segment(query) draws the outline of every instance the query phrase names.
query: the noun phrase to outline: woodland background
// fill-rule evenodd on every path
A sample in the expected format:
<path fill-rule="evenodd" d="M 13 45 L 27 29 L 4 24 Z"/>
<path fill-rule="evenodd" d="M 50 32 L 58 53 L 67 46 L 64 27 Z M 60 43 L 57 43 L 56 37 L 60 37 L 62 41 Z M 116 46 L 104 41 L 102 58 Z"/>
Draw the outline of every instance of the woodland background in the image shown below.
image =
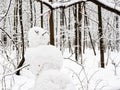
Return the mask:
<path fill-rule="evenodd" d="M 42 27 L 43 28 L 49 32 L 50 38 L 50 44 L 54 45 L 59 48 L 62 52 L 63 54 L 67 47 L 68 50 L 69 48 L 69 52 L 70 54 L 75 56 L 74 62 L 75 61 L 76 61 L 81 64 L 84 64 L 83 55 L 87 51 L 85 50 L 89 48 L 92 49 L 94 53 L 93 55 L 97 55 L 96 50 L 100 51 L 100 55 L 98 58 L 100 61 L 99 66 L 103 68 L 107 67 L 108 60 L 105 60 L 104 55 L 105 51 L 112 52 L 119 52 L 120 50 L 120 1 L 118 0 L 104 0 L 106 1 L 98 0 L 50 0 L 50 2 L 43 0 L 0 0 L 0 32 L 0 51 L 1 55 L 4 55 L 5 59 L 10 62 L 7 64 L 11 67 L 14 67 L 14 69 L 18 68 L 22 66 L 25 60 L 24 55 L 26 47 L 29 47 L 27 38 L 27 34 L 30 28 L 36 26 Z M 14 50 L 16 58 L 12 59 L 11 60 L 10 56 L 13 52 Z M 7 71 L 6 69 L 4 73 L 8 72 Z M 16 73 L 19 74 L 19 72 Z"/>

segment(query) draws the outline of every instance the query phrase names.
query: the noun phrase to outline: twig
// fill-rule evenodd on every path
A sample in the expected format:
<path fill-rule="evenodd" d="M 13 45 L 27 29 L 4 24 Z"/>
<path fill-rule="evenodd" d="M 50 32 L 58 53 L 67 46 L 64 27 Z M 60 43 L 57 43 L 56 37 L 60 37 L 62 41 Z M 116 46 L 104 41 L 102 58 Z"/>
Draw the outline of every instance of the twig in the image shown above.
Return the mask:
<path fill-rule="evenodd" d="M 78 79 L 81 85 L 82 89 L 83 90 L 84 90 L 84 88 L 81 80 L 80 79 L 80 78 L 76 72 L 69 68 L 68 69 L 73 72 Z"/>
<path fill-rule="evenodd" d="M 0 27 L 0 28 L 9 38 L 10 39 L 11 39 L 17 50 L 18 50 L 17 46 L 15 42 L 12 38 L 4 29 Z"/>
<path fill-rule="evenodd" d="M 10 2 L 7 10 L 5 15 L 0 19 L 0 22 L 7 16 L 8 12 L 10 9 L 11 4 L 12 0 L 10 0 Z"/>
<path fill-rule="evenodd" d="M 8 73 L 3 75 L 2 77 L 4 77 L 15 74 L 16 72 L 24 68 L 29 66 L 29 64 L 23 66 L 19 68 L 18 68 L 12 72 Z"/>

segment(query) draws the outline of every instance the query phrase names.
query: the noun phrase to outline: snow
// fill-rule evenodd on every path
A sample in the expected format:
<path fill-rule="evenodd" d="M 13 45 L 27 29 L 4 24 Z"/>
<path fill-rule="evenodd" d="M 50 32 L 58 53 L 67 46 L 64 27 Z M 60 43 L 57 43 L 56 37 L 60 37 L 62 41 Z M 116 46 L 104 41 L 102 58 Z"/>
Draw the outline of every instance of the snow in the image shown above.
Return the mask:
<path fill-rule="evenodd" d="M 75 4 L 79 2 L 84 2 L 88 0 L 73 0 L 66 2 L 56 2 L 51 4 L 51 3 L 47 1 L 49 0 L 43 0 L 45 1 L 39 1 L 42 2 L 48 6 L 49 7 L 53 9 L 56 9 L 60 7 L 64 7 L 65 8 Z M 105 5 L 110 8 L 117 10 L 119 13 L 120 11 L 120 7 L 119 6 L 115 6 L 117 5 L 112 3 L 105 1 L 107 0 L 95 0 L 98 2 L 103 3 L 101 4 Z M 87 1 L 91 1 L 93 0 L 89 0 Z"/>
<path fill-rule="evenodd" d="M 49 70 L 47 71 L 43 71 L 45 72 L 41 73 L 37 80 L 36 84 L 37 86 L 33 89 L 36 90 L 77 90 L 72 82 L 72 79 L 68 76 L 70 75 L 68 75 L 63 72 L 56 70 Z"/>
<path fill-rule="evenodd" d="M 62 67 L 63 61 L 63 57 L 59 49 L 58 50 L 55 46 L 49 45 L 46 44 L 49 42 L 46 42 L 48 37 L 44 36 L 43 36 L 41 35 L 45 33 L 43 29 L 38 27 L 32 27 L 34 28 L 30 29 L 28 36 L 29 36 L 28 39 L 30 43 L 28 44 L 30 44 L 30 48 L 27 49 L 25 55 L 26 63 L 30 65 L 29 68 L 30 71 L 34 74 L 36 79 L 35 80 L 35 84 L 33 88 L 33 90 L 76 90 L 74 85 L 73 85 L 71 80 L 68 76 L 70 75 L 64 74 L 64 73 L 60 71 Z M 38 37 L 40 37 L 42 36 L 42 40 L 41 38 Z M 44 42 L 45 39 L 45 44 Z M 36 40 L 38 41 L 35 41 Z"/>
<path fill-rule="evenodd" d="M 42 71 L 50 69 L 56 69 L 60 70 L 62 66 L 63 62 L 63 58 L 60 51 L 55 46 L 49 45 L 41 45 L 35 48 L 29 48 L 27 49 L 25 55 L 27 65 L 28 64 L 30 64 L 30 70 L 35 74 L 37 74 Z"/>
<path fill-rule="evenodd" d="M 36 75 L 40 73 L 42 71 L 44 71 L 50 69 L 57 69 L 59 70 L 62 66 L 63 62 L 63 58 L 61 53 L 59 49 L 55 48 L 57 47 L 51 45 L 47 45 L 49 41 L 49 39 L 47 38 L 49 38 L 48 34 L 44 33 L 47 32 L 43 29 L 39 27 L 34 27 L 30 29 L 28 33 L 28 37 L 30 48 L 27 48 L 25 54 L 26 63 L 29 64 L 30 64 L 30 70 Z"/>
<path fill-rule="evenodd" d="M 49 38 L 48 31 L 43 29 L 44 28 L 41 28 L 36 26 L 32 28 L 31 28 L 28 33 L 29 46 L 31 47 L 35 47 L 41 45 L 45 45 L 49 43 Z"/>
<path fill-rule="evenodd" d="M 58 1 L 59 2 L 55 2 L 51 4 L 52 3 L 47 0 L 43 0 L 43 1 L 38 0 L 38 1 L 43 3 L 49 7 L 51 9 L 56 9 L 60 7 L 61 7 L 65 8 L 70 6 L 79 2 L 84 2 L 88 0 L 72 0 L 68 2 L 69 1 L 64 2 Z"/>
<path fill-rule="evenodd" d="M 80 82 L 75 74 L 76 73 L 79 77 L 82 82 L 82 84 L 84 88 L 84 90 L 118 90 L 120 89 L 120 84 L 119 86 L 120 80 L 120 69 L 118 66 L 117 69 L 117 75 L 114 74 L 114 67 L 110 61 L 108 65 L 105 69 L 98 68 L 100 67 L 96 66 L 93 66 L 97 64 L 99 54 L 97 54 L 97 56 L 92 55 L 92 50 L 88 49 L 87 48 L 86 53 L 84 56 L 86 60 L 84 61 L 86 61 L 84 65 L 85 72 L 83 72 L 83 70 L 82 66 L 77 64 L 77 63 L 68 59 L 64 59 L 63 63 L 63 67 L 59 70 L 55 69 L 55 70 L 52 69 L 46 70 L 40 74 L 39 75 L 36 79 L 35 75 L 29 70 L 23 69 L 24 70 L 20 73 L 23 75 L 19 76 L 13 75 L 12 77 L 14 78 L 14 82 L 12 86 L 13 87 L 12 90 L 31 90 L 31 89 L 33 86 L 39 84 L 43 86 L 42 89 L 43 88 L 47 88 L 42 90 L 50 90 L 50 86 L 49 85 L 55 85 L 55 87 L 51 87 L 56 89 L 57 90 L 59 85 L 62 83 L 66 83 L 66 87 L 70 85 L 75 85 L 77 88 L 77 90 L 83 90 L 81 87 L 81 83 Z M 118 62 L 120 57 L 119 54 L 120 53 L 112 53 L 114 52 L 110 53 L 112 59 Z M 8 78 L 6 78 L 7 83 L 8 83 L 12 82 L 10 80 L 11 76 L 8 76 Z M 44 86 L 44 85 L 48 85 L 48 87 L 48 88 Z M 68 52 L 66 52 L 64 53 L 68 55 Z M 65 81 L 63 81 L 61 80 L 65 79 Z M 36 88 L 40 88 L 37 86 L 36 86 Z M 64 86 L 64 84 L 61 86 L 60 87 Z M 86 71 L 86 75 L 85 77 L 85 73 Z M 54 82 L 56 83 L 52 83 L 52 82 L 56 81 Z M 8 88 L 9 90 L 9 86 L 7 86 Z M 81 69 L 82 71 L 80 74 Z M 40 81 L 43 80 L 44 82 Z M 43 53 L 45 51 L 44 49 Z M 107 56 L 107 54 L 104 55 Z M 34 89 L 32 89 L 32 90 L 36 90 Z M 66 56 L 65 54 L 64 57 Z M 36 82 L 34 81 L 37 80 Z M 89 82 L 86 81 L 88 80 Z M 70 81 L 69 83 L 67 82 Z M 49 83 L 50 83 L 50 84 L 46 84 Z M 74 90 L 76 89 L 71 89 Z M 87 88 L 88 85 L 88 89 Z"/>
<path fill-rule="evenodd" d="M 119 90 L 120 88 L 120 84 L 119 86 L 120 80 L 120 69 L 119 65 L 120 59 L 119 61 L 120 56 L 118 52 L 109 52 L 109 56 L 107 51 L 105 54 L 105 61 L 108 57 L 109 61 L 108 64 L 105 69 L 100 68 L 99 65 L 99 52 L 96 48 L 97 55 L 95 57 L 92 50 L 91 49 L 87 49 L 85 54 L 83 54 L 83 65 L 80 64 L 74 61 L 74 54 L 71 56 L 68 51 L 69 50 L 65 50 L 64 55 L 62 55 L 59 49 L 54 46 L 50 45 L 48 45 L 49 40 L 45 30 L 39 27 L 33 27 L 30 31 L 28 35 L 28 39 L 29 41 L 30 47 L 26 49 L 25 56 L 26 61 L 25 64 L 29 64 L 31 66 L 24 68 L 21 72 L 21 76 L 19 76 L 15 75 L 11 72 L 5 75 L 3 74 L 4 70 L 3 68 L 4 62 L 3 63 L 4 59 L 1 55 L 0 58 L 0 71 L 1 69 L 0 76 L 0 90 L 2 90 L 3 84 L 3 78 L 5 78 L 6 90 Z M 43 36 L 41 34 L 45 33 Z"/>
<path fill-rule="evenodd" d="M 98 0 L 98 1 L 111 8 L 118 10 L 120 13 L 120 7 L 115 4 L 108 2 L 105 0 Z"/>

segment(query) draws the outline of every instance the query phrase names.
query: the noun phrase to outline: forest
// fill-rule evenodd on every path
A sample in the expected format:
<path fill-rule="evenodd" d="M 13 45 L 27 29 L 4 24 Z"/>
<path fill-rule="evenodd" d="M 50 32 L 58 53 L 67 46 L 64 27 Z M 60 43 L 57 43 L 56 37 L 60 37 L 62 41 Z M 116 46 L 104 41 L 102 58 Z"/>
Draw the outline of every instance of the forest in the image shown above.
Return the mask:
<path fill-rule="evenodd" d="M 120 0 L 0 0 L 0 47 L 0 90 L 120 90 L 120 85 L 119 87 L 120 79 Z"/>

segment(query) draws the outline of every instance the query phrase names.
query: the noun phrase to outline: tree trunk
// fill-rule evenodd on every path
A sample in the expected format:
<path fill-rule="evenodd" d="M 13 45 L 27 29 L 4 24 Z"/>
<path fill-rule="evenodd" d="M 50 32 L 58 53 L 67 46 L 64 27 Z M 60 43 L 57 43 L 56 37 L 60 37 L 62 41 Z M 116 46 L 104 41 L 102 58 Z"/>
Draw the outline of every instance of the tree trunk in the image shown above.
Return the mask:
<path fill-rule="evenodd" d="M 16 50 L 17 64 L 18 66 L 19 63 L 19 59 L 20 56 L 19 53 L 20 55 L 19 50 L 18 46 L 19 48 L 18 41 L 19 43 L 18 38 L 18 0 L 15 0 L 14 13 L 14 22 L 13 31 L 14 29 L 13 35 L 13 39 L 15 42 L 15 47 L 12 48 Z"/>
<path fill-rule="evenodd" d="M 101 8 L 102 7 L 98 6 L 98 19 L 99 23 L 98 26 L 99 36 L 100 50 L 100 55 L 101 67 L 104 68 L 105 67 L 104 62 L 104 44 L 103 37 L 101 36 L 103 36 L 102 23 L 102 15 Z"/>
<path fill-rule="evenodd" d="M 44 3 L 40 2 L 41 10 L 41 15 L 43 12 L 43 4 Z M 43 16 L 41 16 L 41 26 L 43 29 Z"/>
<path fill-rule="evenodd" d="M 21 50 L 22 56 L 21 54 L 22 57 L 20 62 L 17 68 L 19 68 L 23 65 L 25 60 L 24 53 L 24 35 L 23 24 L 22 11 L 22 0 L 19 0 L 19 17 L 20 21 L 21 35 L 21 43 L 22 41 L 21 46 L 22 49 Z M 20 75 L 20 70 L 15 73 L 18 75 Z"/>
<path fill-rule="evenodd" d="M 82 63 L 82 35 L 81 31 L 82 29 L 81 30 L 82 26 L 82 22 L 81 24 L 82 20 L 82 16 L 81 11 L 82 13 L 81 3 L 78 4 L 77 5 L 76 3 L 74 12 L 75 22 L 75 58 L 77 62 L 78 60 L 81 55 L 81 65 Z"/>
<path fill-rule="evenodd" d="M 115 47 L 118 52 L 119 52 L 120 46 L 120 39 L 119 41 L 120 36 L 119 33 L 120 35 L 119 30 L 119 17 L 117 16 L 115 16 L 115 23 L 116 35 L 116 42 L 115 40 L 116 47 Z"/>
<path fill-rule="evenodd" d="M 54 22 L 53 18 L 54 20 L 53 15 L 53 10 L 51 10 L 51 13 L 49 21 L 50 33 L 50 44 L 53 45 L 54 45 Z M 52 2 L 52 0 L 48 0 L 51 2 Z"/>
<path fill-rule="evenodd" d="M 31 15 L 30 20 L 31 26 L 29 27 L 33 27 L 33 9 L 32 0 L 30 0 L 30 13 Z"/>
<path fill-rule="evenodd" d="M 92 38 L 90 31 L 88 31 L 89 36 L 91 45 L 94 53 L 95 56 L 96 54 L 95 47 L 94 46 Z M 84 15 L 85 20 L 84 21 L 87 28 L 89 25 L 87 16 L 85 16 Z M 87 15 L 86 9 L 84 5 L 85 13 L 85 15 Z M 85 50 L 85 38 L 84 40 L 84 45 L 83 46 Z M 85 35 L 85 31 L 84 34 Z M 89 29 L 89 28 L 88 27 L 88 29 Z M 84 36 L 84 37 L 85 37 L 86 36 Z"/>
<path fill-rule="evenodd" d="M 77 23 L 78 25 L 77 20 L 77 3 L 74 7 L 74 13 L 75 25 L 74 24 L 75 32 L 75 59 L 77 62 L 79 58 L 78 55 L 78 27 Z"/>
<path fill-rule="evenodd" d="M 81 39 L 82 35 L 81 31 L 82 23 L 81 25 L 82 17 L 81 10 L 82 12 L 81 7 L 81 3 L 79 3 L 78 6 L 78 19 L 79 27 L 78 25 L 79 29 L 78 27 L 79 39 L 79 54 L 83 53 L 82 52 L 82 37 Z"/>
<path fill-rule="evenodd" d="M 64 24 L 66 23 L 64 21 L 65 17 L 65 13 L 63 8 L 61 9 L 60 20 L 60 28 L 61 26 L 60 31 L 60 49 L 62 52 L 63 54 L 64 49 L 65 37 Z"/>
<path fill-rule="evenodd" d="M 17 37 L 18 29 L 17 31 L 18 25 L 18 0 L 15 0 L 14 15 L 14 27 L 13 25 L 14 29 L 13 27 L 14 32 L 13 36 L 14 40 L 16 43 L 17 45 Z"/>
<path fill-rule="evenodd" d="M 68 36 L 68 42 L 69 52 L 73 53 L 72 49 L 71 38 L 69 33 Z M 71 17 L 71 8 L 69 6 L 69 14 L 68 25 L 68 29 L 70 32 L 71 28 L 71 19 L 70 21 Z"/>

